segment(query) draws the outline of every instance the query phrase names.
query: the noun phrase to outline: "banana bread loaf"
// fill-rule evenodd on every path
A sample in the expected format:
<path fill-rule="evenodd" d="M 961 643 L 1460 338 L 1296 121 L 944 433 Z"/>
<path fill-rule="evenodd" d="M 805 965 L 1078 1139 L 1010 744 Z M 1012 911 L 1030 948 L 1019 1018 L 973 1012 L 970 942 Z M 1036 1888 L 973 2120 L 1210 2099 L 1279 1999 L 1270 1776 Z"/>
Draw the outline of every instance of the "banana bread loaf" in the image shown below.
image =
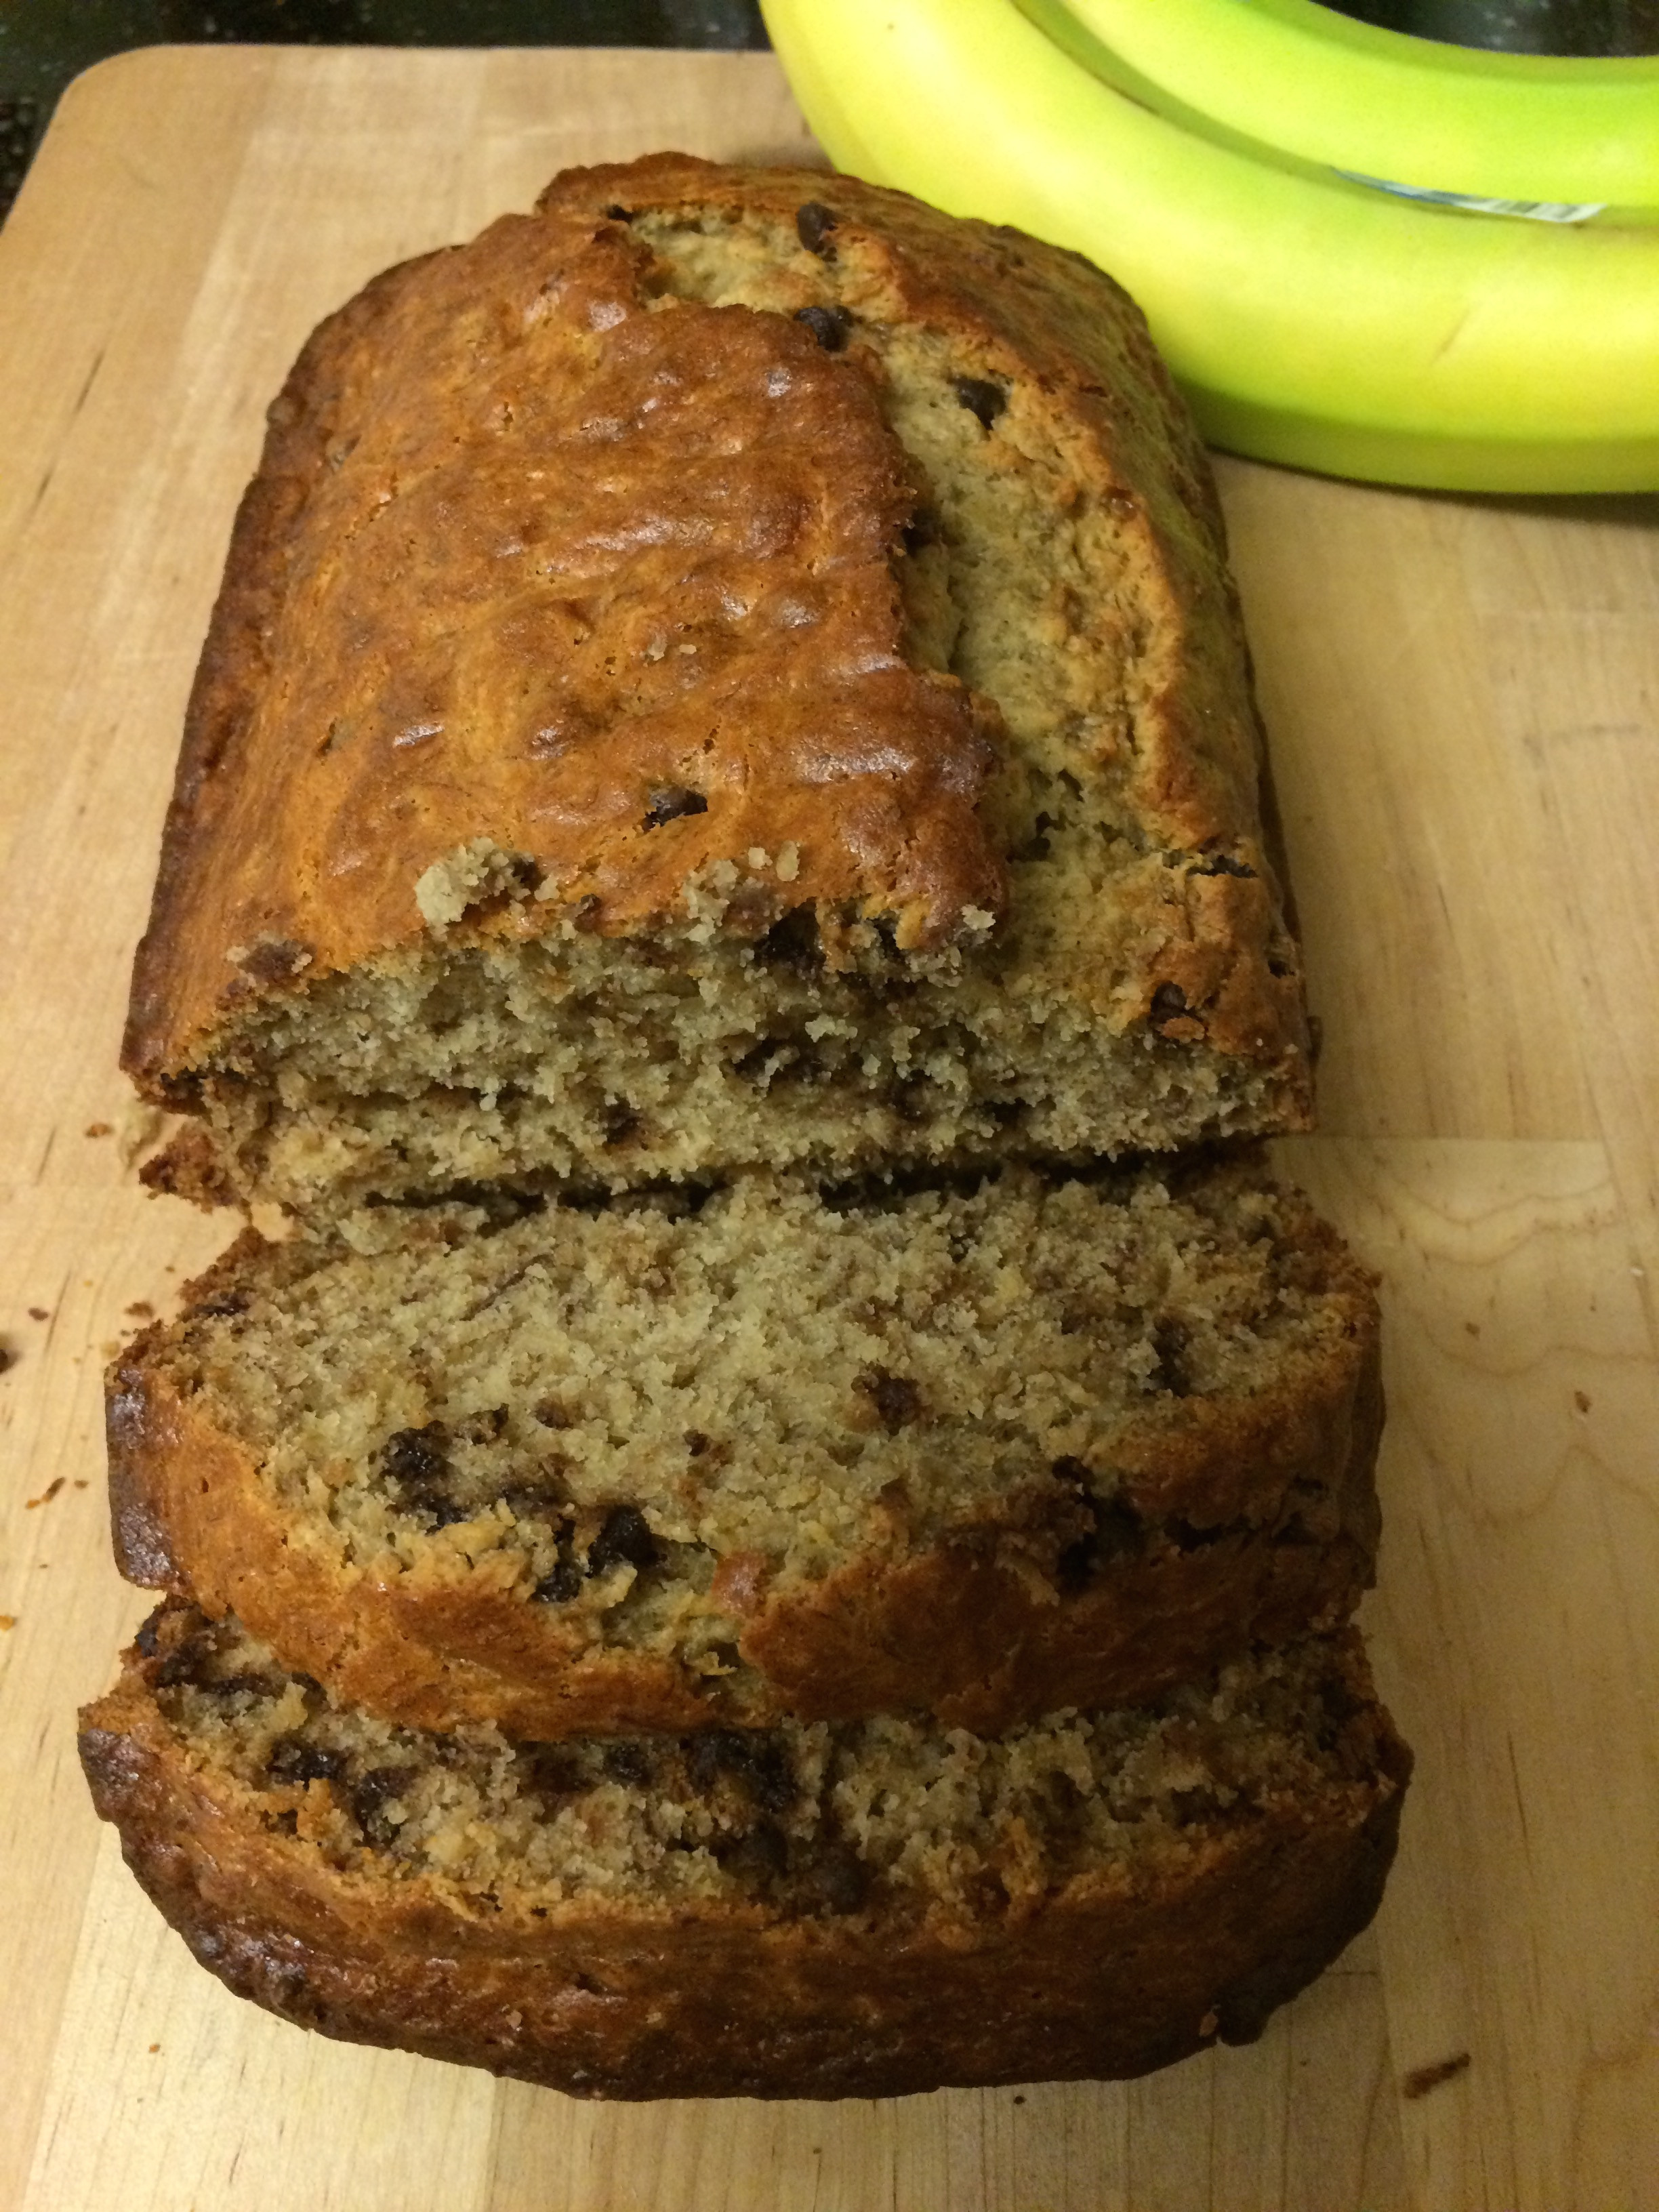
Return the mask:
<path fill-rule="evenodd" d="M 757 1163 L 846 1170 L 883 1160 L 1113 1153 L 1305 1126 L 1309 1096 L 1299 963 L 1261 824 L 1260 736 L 1206 457 L 1127 299 L 1079 258 L 845 179 L 660 158 L 556 179 L 534 213 L 386 274 L 317 331 L 273 409 L 264 460 L 243 504 L 191 707 L 152 917 L 137 961 L 125 1062 L 150 1098 L 205 1115 L 216 1155 L 196 1187 L 280 1200 L 310 1218 L 365 1197 L 545 1173 L 620 1186 Z"/>
<path fill-rule="evenodd" d="M 109 1432 L 117 1555 L 127 1577 L 230 1612 L 343 1698 L 389 1717 L 441 1729 L 487 1718 L 516 1736 L 740 1724 L 921 1708 L 987 1732 L 1060 1706 L 1132 1700 L 1249 1647 L 1346 1619 L 1369 1579 L 1376 1532 L 1376 1312 L 1370 1281 L 1304 1202 L 1250 1163 L 1188 1161 L 1057 1181 L 1013 1167 L 952 1188 L 871 1184 L 829 1194 L 758 1176 L 709 1195 L 653 1194 L 508 1218 L 459 1205 L 368 1209 L 347 1224 L 359 1244 L 245 1240 L 191 1292 L 181 1320 L 148 1329 L 112 1370 Z"/>
<path fill-rule="evenodd" d="M 233 1989 L 295 2022 L 351 2039 L 395 2045 L 592 2096 L 876 2096 L 956 2085 L 1133 2075 L 1223 2039 L 1247 2039 L 1370 1918 L 1393 1850 L 1409 1759 L 1373 1698 L 1357 1637 L 1265 1654 L 1141 1708 L 1058 1716 L 994 1741 L 903 1720 L 514 1747 L 488 1728 L 438 1739 L 371 1722 L 281 1669 L 240 1629 L 172 1606 L 146 1626 L 117 1690 L 82 1715 L 82 1753 L 100 1813 L 117 1824 L 135 1873 L 201 1960 Z"/>

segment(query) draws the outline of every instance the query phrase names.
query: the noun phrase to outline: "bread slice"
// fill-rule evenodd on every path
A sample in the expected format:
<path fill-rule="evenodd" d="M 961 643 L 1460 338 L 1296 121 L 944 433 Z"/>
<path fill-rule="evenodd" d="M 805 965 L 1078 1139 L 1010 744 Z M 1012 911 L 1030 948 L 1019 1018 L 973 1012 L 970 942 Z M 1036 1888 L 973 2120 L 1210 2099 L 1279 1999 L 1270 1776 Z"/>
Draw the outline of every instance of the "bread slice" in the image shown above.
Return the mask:
<path fill-rule="evenodd" d="M 556 179 L 534 213 L 386 274 L 317 331 L 273 409 L 263 462 L 241 508 L 190 712 L 150 926 L 137 957 L 125 1060 L 150 1098 L 205 1115 L 220 1157 L 208 1186 L 283 1202 L 309 1218 L 363 1198 L 544 1173 L 623 1186 L 757 1164 L 843 1171 L 887 1160 L 1114 1153 L 1305 1127 L 1310 1096 L 1299 965 L 1261 816 L 1260 733 L 1206 460 L 1131 302 L 1079 258 L 843 178 L 661 158 Z"/>
<path fill-rule="evenodd" d="M 357 1243 L 244 1241 L 189 1293 L 182 1319 L 146 1330 L 112 1370 L 109 1429 L 117 1556 L 127 1577 L 230 1612 L 347 1700 L 423 1727 L 491 1720 L 518 1736 L 741 1724 L 921 1708 L 986 1731 L 1063 1705 L 1115 1703 L 1156 1690 L 1251 1644 L 1346 1619 L 1370 1577 L 1376 1525 L 1377 1317 L 1370 1282 L 1304 1200 L 1248 1160 L 1168 1163 L 1056 1181 L 1019 1168 L 938 1186 L 891 1181 L 829 1192 L 757 1176 L 696 1200 L 681 1191 L 494 1216 L 461 1203 L 368 1210 L 348 1224 Z"/>
<path fill-rule="evenodd" d="M 148 1623 L 115 1692 L 82 1714 L 82 1752 L 100 1814 L 118 1825 L 129 1864 L 198 1958 L 235 1991 L 300 2024 L 351 2039 L 401 2046 L 591 2096 L 873 2096 L 968 2084 L 1135 2075 L 1221 2039 L 1247 2040 L 1370 1918 L 1393 1852 L 1409 1758 L 1373 1697 L 1357 1637 L 1314 1643 L 1246 1661 L 1139 1709 L 1057 1716 L 994 1742 L 897 1718 L 728 1735 L 514 1746 L 486 1727 L 444 1739 L 389 1728 L 331 1703 L 238 1628 L 170 1606 Z"/>

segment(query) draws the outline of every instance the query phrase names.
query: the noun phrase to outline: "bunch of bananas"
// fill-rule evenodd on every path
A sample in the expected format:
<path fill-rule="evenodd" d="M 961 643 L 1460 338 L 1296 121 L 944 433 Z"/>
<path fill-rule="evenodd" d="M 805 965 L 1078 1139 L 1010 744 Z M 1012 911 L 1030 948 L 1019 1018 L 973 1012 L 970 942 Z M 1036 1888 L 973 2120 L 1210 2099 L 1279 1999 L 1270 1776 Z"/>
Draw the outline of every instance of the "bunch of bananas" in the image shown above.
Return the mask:
<path fill-rule="evenodd" d="M 1659 60 L 1568 61 L 1473 53 L 1361 26 L 1308 0 L 761 0 L 770 34 L 811 126 L 842 169 L 909 191 L 952 212 L 1008 222 L 1086 254 L 1135 295 L 1213 444 L 1293 465 L 1385 482 L 1496 492 L 1659 489 Z"/>

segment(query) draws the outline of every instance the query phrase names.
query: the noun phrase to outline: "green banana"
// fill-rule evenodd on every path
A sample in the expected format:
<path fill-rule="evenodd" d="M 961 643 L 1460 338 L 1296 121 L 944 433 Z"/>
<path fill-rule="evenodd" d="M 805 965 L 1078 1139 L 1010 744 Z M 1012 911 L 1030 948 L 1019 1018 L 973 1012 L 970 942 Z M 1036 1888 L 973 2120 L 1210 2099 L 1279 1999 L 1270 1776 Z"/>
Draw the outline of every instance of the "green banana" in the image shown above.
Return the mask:
<path fill-rule="evenodd" d="M 1659 58 L 1585 59 L 1481 52 L 1382 29 L 1308 0 L 1066 0 L 1071 14 L 1115 57 L 1191 109 L 1268 144 L 1340 169 L 1460 194 L 1531 201 L 1659 208 Z"/>
<path fill-rule="evenodd" d="M 1341 475 L 1468 490 L 1659 489 L 1659 229 L 1609 219 L 1570 227 L 1463 213 L 1398 198 L 1313 164 L 1184 125 L 1072 59 L 1011 0 L 762 0 L 769 29 L 810 125 L 842 168 L 908 190 L 951 212 L 1007 222 L 1083 252 L 1117 277 L 1140 302 L 1211 442 L 1262 458 Z M 1107 54 L 1100 67 L 1133 87 L 1136 79 Z"/>

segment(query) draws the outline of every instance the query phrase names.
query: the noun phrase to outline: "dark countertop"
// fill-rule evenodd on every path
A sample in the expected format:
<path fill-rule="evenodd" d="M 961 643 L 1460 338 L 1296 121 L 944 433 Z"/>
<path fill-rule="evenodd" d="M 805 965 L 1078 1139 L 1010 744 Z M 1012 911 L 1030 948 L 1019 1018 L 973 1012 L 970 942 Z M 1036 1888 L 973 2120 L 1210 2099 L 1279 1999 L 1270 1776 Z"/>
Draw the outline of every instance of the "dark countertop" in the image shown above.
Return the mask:
<path fill-rule="evenodd" d="M 768 44 L 757 0 L 0 0 L 0 221 L 9 206 L 58 97 L 71 77 L 100 59 L 129 48 L 162 42 L 268 42 L 454 46 L 629 46 L 718 49 L 761 48 Z M 1344 12 L 1384 27 L 1468 45 L 1538 53 L 1618 55 L 1659 52 L 1659 0 L 1340 0 Z"/>

